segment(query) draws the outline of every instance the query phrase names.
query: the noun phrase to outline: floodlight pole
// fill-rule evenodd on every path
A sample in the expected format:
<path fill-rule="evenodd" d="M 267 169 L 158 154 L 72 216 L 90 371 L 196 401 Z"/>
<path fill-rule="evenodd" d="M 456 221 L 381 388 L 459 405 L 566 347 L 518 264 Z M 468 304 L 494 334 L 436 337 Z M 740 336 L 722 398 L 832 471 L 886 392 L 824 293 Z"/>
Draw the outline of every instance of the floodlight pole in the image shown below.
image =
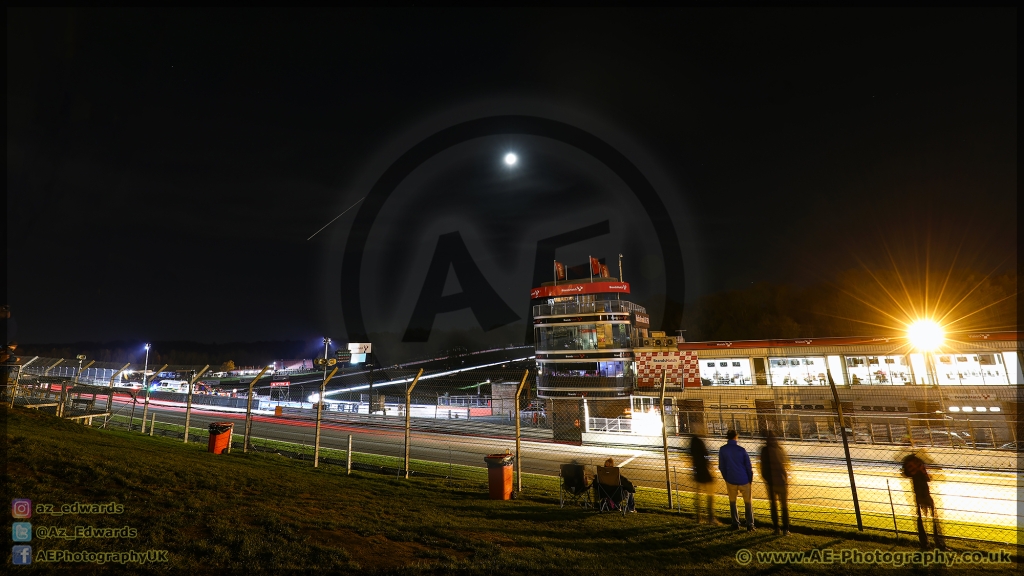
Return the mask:
<path fill-rule="evenodd" d="M 836 408 L 839 420 L 839 424 L 851 488 L 854 508 L 859 532 L 864 530 L 859 502 L 848 441 L 845 424 L 843 418 L 842 408 L 837 391 L 830 369 L 826 368 L 826 372 Z"/>
<path fill-rule="evenodd" d="M 411 394 L 423 372 L 421 367 L 411 384 L 407 387 L 405 397 L 405 441 L 404 456 L 405 478 L 409 479 L 410 443 L 411 419 Z"/>
<path fill-rule="evenodd" d="M 95 360 L 92 360 L 83 366 L 82 362 L 83 362 L 85 358 L 83 354 L 79 361 L 79 367 L 78 371 L 74 380 L 75 383 L 79 383 L 81 374 L 83 370 L 87 369 L 95 363 Z"/>
<path fill-rule="evenodd" d="M 522 492 L 521 435 L 520 400 L 520 397 L 529 376 L 528 368 L 524 373 L 523 377 L 517 389 L 515 397 L 515 414 L 516 446 L 516 493 Z"/>
<path fill-rule="evenodd" d="M 265 366 L 249 384 L 247 398 L 247 405 L 245 421 L 245 427 L 243 443 L 243 454 L 248 451 L 251 428 L 251 421 L 252 399 L 254 391 L 254 385 L 263 375 L 270 366 Z"/>
<path fill-rule="evenodd" d="M 318 399 L 315 436 L 314 459 L 314 467 L 318 467 L 318 460 L 320 447 L 321 429 L 322 414 L 324 403 L 324 399 L 326 388 L 326 383 L 333 378 L 339 369 L 336 365 L 329 376 L 326 373 L 326 363 L 324 371 L 325 377 L 320 388 L 320 394 Z"/>
<path fill-rule="evenodd" d="M 665 391 L 667 383 L 667 367 L 663 367 L 662 381 L 661 385 L 659 402 L 662 422 L 663 449 L 667 490 L 668 506 L 669 510 L 673 507 L 672 488 L 671 478 L 669 472 L 669 456 L 667 434 L 667 420 L 665 406 Z"/>
<path fill-rule="evenodd" d="M 146 354 L 143 375 L 143 388 L 146 394 L 145 399 L 143 416 L 142 419 L 143 423 L 142 428 L 145 429 L 145 423 L 148 410 L 150 397 L 148 387 L 146 383 L 148 370 L 148 359 L 151 347 L 151 344 L 147 343 L 145 346 Z M 129 426 L 129 430 L 130 432 L 134 413 L 134 402 L 132 416 Z"/>

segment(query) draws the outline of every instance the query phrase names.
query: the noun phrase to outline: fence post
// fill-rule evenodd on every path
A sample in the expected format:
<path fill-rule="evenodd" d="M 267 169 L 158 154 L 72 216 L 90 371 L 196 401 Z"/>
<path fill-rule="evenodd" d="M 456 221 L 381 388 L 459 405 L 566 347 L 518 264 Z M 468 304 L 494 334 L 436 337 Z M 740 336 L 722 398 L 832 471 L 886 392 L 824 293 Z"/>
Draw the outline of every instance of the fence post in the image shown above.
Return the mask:
<path fill-rule="evenodd" d="M 678 495 L 678 480 L 676 468 L 673 465 L 672 469 L 673 477 L 673 481 L 675 486 L 676 494 L 676 501 L 679 513 L 681 511 L 681 500 Z"/>
<path fill-rule="evenodd" d="M 106 430 L 110 417 L 113 412 L 112 401 L 114 393 L 114 382 L 123 371 L 131 365 L 127 363 L 119 370 L 113 374 L 109 382 L 108 389 L 108 394 L 106 406 L 107 406 L 107 414 L 105 415 L 103 427 Z"/>
<path fill-rule="evenodd" d="M 830 369 L 826 369 L 829 383 L 837 412 L 839 424 L 846 460 L 857 524 L 859 531 L 863 531 L 863 524 L 850 453 L 845 425 L 843 418 L 842 408 Z"/>
<path fill-rule="evenodd" d="M 16 374 L 15 383 L 13 389 L 11 393 L 11 398 L 10 407 L 13 408 L 15 403 L 15 399 L 19 385 L 20 379 L 21 374 L 23 369 L 34 362 L 40 358 L 37 356 L 31 359 L 23 364 L 18 366 L 18 370 Z"/>
<path fill-rule="evenodd" d="M 144 411 L 142 417 L 143 424 L 145 422 L 148 416 L 148 411 L 150 400 L 150 396 L 149 385 L 156 376 L 169 365 L 165 363 L 162 367 L 154 371 L 152 376 L 148 378 L 146 376 L 146 370 L 143 371 L 143 391 L 145 391 Z M 132 429 L 134 413 L 134 404 L 133 406 L 133 410 L 129 425 L 129 432 Z"/>
<path fill-rule="evenodd" d="M 317 406 L 317 410 L 315 434 L 314 459 L 314 467 L 318 467 L 318 461 L 320 445 L 322 412 L 324 404 L 324 397 L 326 389 L 326 383 L 338 372 L 339 368 L 336 365 L 328 377 L 325 366 L 325 377 L 321 384 Z"/>
<path fill-rule="evenodd" d="M 138 403 L 137 398 L 138 395 L 137 392 L 135 394 L 131 394 L 132 398 L 132 409 L 130 415 L 129 423 L 127 428 L 129 432 L 132 430 L 134 418 L 134 414 Z"/>
<path fill-rule="evenodd" d="M 249 384 L 247 396 L 247 405 L 245 421 L 245 425 L 243 443 L 243 453 L 247 453 L 249 444 L 251 429 L 251 416 L 252 402 L 255 384 L 269 368 L 269 366 L 265 366 L 260 372 Z"/>
<path fill-rule="evenodd" d="M 154 411 L 151 418 L 150 429 L 149 435 L 152 436 L 154 435 L 155 421 L 156 414 Z"/>
<path fill-rule="evenodd" d="M 663 450 L 665 469 L 665 475 L 667 490 L 666 490 L 669 510 L 673 507 L 672 485 L 671 478 L 669 471 L 669 457 L 667 435 L 667 423 L 665 405 L 665 391 L 667 384 L 667 367 L 663 367 L 662 380 L 659 401 L 662 424 Z"/>
<path fill-rule="evenodd" d="M 421 367 L 411 383 L 407 388 L 405 395 L 405 441 L 404 456 L 405 478 L 409 478 L 410 443 L 411 421 L 411 394 L 423 372 Z"/>
<path fill-rule="evenodd" d="M 521 437 L 520 399 L 520 397 L 529 375 L 529 370 L 524 370 L 523 377 L 517 389 L 515 397 L 515 426 L 516 448 L 516 455 L 515 459 L 516 465 L 516 490 L 518 494 L 522 489 Z"/>
<path fill-rule="evenodd" d="M 346 475 L 350 475 L 352 466 L 352 445 L 353 437 L 351 433 L 348 436 L 346 459 Z"/>
<path fill-rule="evenodd" d="M 209 369 L 209 365 L 207 365 L 189 380 L 187 394 L 187 401 L 184 438 L 184 443 L 187 444 L 190 430 L 190 421 L 194 383 Z"/>
<path fill-rule="evenodd" d="M 889 481 L 890 480 L 886 479 L 887 489 L 890 504 L 894 526 L 895 531 L 897 540 L 899 539 L 899 531 L 894 508 Z"/>

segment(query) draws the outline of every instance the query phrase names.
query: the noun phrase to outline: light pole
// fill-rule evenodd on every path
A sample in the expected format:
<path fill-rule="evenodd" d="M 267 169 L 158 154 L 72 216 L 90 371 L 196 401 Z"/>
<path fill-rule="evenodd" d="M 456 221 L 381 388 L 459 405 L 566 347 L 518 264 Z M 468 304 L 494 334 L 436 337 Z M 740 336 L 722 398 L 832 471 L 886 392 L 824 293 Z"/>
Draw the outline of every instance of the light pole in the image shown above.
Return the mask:
<path fill-rule="evenodd" d="M 147 418 L 150 396 L 149 389 L 147 385 L 148 359 L 151 347 L 151 346 L 148 342 L 145 346 L 146 354 L 142 382 L 145 389 L 146 396 L 145 394 L 144 412 L 142 417 L 143 427 L 145 426 L 146 418 Z M 135 405 L 135 401 L 133 398 L 133 408 L 129 426 L 129 432 L 132 428 Z"/>
<path fill-rule="evenodd" d="M 317 404 L 315 431 L 314 463 L 314 467 L 318 467 L 319 448 L 320 444 L 322 413 L 324 405 L 324 399 L 328 374 L 327 369 L 329 365 L 328 356 L 328 347 L 331 342 L 331 338 L 325 337 L 323 341 L 325 348 L 323 364 L 324 373 Z"/>

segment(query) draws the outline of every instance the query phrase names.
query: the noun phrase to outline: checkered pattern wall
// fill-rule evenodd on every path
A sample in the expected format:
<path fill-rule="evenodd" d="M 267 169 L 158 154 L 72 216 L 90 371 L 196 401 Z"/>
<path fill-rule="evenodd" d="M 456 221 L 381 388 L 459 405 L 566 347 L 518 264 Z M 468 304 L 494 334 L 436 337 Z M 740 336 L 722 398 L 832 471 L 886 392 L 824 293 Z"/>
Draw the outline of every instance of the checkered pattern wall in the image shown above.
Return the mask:
<path fill-rule="evenodd" d="M 637 369 L 637 387 L 642 388 L 657 388 L 660 384 L 662 375 L 661 368 L 653 363 L 652 359 L 656 357 L 679 357 L 679 365 L 668 369 L 666 376 L 666 387 L 700 387 L 699 365 L 696 353 L 691 351 L 637 351 L 635 354 Z"/>

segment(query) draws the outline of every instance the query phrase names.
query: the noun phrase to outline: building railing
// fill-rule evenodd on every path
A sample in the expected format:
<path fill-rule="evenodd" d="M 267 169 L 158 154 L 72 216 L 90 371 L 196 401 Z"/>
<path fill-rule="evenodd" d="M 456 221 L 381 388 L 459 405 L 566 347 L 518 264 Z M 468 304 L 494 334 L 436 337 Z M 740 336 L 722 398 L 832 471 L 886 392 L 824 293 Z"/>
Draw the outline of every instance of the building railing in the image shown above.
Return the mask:
<path fill-rule="evenodd" d="M 628 418 L 612 418 L 589 417 L 587 431 L 592 432 L 615 433 L 632 433 L 632 420 Z"/>
<path fill-rule="evenodd" d="M 454 407 L 491 407 L 491 396 L 439 396 L 437 399 L 437 406 Z"/>
<path fill-rule="evenodd" d="M 624 300 L 606 300 L 590 302 L 567 302 L 552 304 L 533 305 L 533 317 L 537 317 L 589 313 L 611 313 L 616 312 L 623 313 L 638 312 L 645 315 L 646 311 L 642 306 Z"/>

